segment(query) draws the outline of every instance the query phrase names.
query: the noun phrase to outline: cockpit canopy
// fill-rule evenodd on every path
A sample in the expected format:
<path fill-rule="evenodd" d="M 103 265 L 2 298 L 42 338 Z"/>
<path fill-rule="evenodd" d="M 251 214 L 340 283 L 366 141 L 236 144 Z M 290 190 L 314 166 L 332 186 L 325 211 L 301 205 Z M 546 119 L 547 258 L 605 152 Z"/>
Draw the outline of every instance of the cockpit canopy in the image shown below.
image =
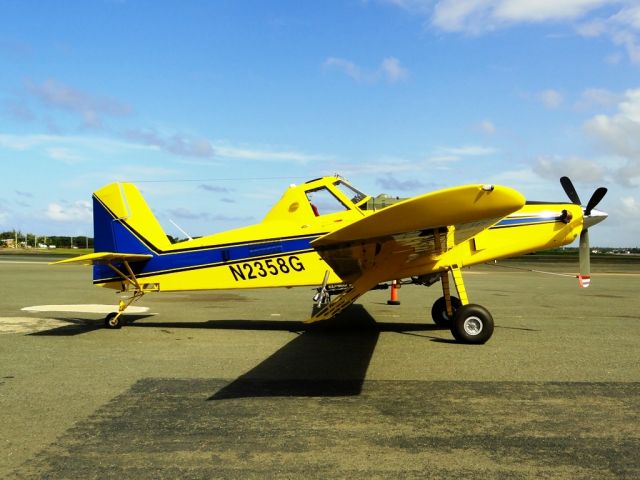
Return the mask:
<path fill-rule="evenodd" d="M 339 217 L 343 214 L 361 216 L 366 208 L 367 201 L 370 197 L 353 187 L 343 179 L 337 176 L 330 176 L 315 179 L 300 185 L 292 185 L 284 194 L 280 200 L 265 217 L 264 221 L 300 221 L 304 223 L 316 217 L 324 217 L 330 215 L 334 215 Z"/>
<path fill-rule="evenodd" d="M 343 180 L 337 180 L 331 184 L 316 187 L 305 190 L 305 194 L 308 201 L 315 216 L 318 216 L 340 212 L 348 210 L 352 208 L 367 198 L 367 195 L 354 188 Z M 349 200 L 352 205 L 345 204 L 345 198 Z M 341 192 L 343 199 L 335 193 Z"/>

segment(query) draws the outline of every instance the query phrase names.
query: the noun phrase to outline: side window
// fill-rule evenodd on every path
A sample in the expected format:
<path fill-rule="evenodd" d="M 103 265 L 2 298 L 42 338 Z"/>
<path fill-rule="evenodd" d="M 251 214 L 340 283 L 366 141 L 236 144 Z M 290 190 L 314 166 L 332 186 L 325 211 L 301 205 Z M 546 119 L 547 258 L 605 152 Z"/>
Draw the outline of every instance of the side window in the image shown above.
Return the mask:
<path fill-rule="evenodd" d="M 347 210 L 347 207 L 325 187 L 322 188 L 306 191 L 306 195 L 310 205 L 310 207 L 316 216 L 330 214 Z"/>

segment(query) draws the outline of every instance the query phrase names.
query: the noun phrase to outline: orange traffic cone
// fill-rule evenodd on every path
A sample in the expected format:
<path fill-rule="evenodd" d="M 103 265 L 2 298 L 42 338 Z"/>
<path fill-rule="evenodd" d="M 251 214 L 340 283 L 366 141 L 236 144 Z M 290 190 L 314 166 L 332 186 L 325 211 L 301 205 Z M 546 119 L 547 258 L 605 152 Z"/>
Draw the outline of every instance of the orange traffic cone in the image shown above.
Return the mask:
<path fill-rule="evenodd" d="M 400 305 L 400 301 L 398 299 L 398 289 L 400 288 L 396 280 L 393 280 L 390 289 L 391 290 L 390 294 L 390 298 L 387 302 L 388 305 Z"/>

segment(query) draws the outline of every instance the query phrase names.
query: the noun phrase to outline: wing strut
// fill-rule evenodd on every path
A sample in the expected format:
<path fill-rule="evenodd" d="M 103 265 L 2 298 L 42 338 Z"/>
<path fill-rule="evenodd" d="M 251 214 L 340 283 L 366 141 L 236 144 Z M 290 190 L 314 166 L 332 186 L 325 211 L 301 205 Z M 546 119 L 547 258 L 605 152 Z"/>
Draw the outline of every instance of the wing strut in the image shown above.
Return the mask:
<path fill-rule="evenodd" d="M 463 279 L 462 272 L 459 266 L 454 264 L 451 268 L 451 272 L 453 277 L 455 286 L 462 305 L 465 305 L 469 303 Z"/>
<path fill-rule="evenodd" d="M 446 313 L 449 319 L 453 318 L 456 309 L 463 305 L 467 305 L 469 302 L 465 287 L 461 270 L 459 266 L 454 264 L 450 268 L 455 286 L 458 294 L 458 298 L 455 305 L 452 301 L 451 290 L 449 278 L 449 269 L 440 273 L 444 300 L 446 307 Z"/>
<path fill-rule="evenodd" d="M 468 300 L 461 272 L 457 265 L 452 265 L 450 269 L 452 273 L 453 279 L 460 298 L 456 299 L 455 306 L 452 301 L 449 277 L 449 270 L 443 270 L 440 274 L 446 313 L 448 319 L 452 319 L 456 309 L 460 307 L 460 304 L 467 304 Z M 435 248 L 437 255 L 441 255 L 444 251 L 448 250 L 448 244 L 453 235 L 445 237 L 444 249 L 441 237 L 441 233 L 439 229 L 434 229 Z M 453 231 L 455 227 L 448 227 Z"/>

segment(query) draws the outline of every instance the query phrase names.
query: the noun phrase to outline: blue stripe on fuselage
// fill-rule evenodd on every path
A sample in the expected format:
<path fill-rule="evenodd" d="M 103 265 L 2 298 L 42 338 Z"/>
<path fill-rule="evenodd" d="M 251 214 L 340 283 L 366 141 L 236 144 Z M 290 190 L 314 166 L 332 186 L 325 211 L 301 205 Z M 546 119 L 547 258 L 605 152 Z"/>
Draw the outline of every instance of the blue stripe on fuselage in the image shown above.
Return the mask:
<path fill-rule="evenodd" d="M 181 271 L 203 268 L 219 264 L 231 264 L 256 258 L 274 257 L 286 254 L 299 253 L 312 250 L 309 243 L 317 237 L 311 237 L 302 239 L 291 239 L 273 240 L 259 245 L 263 249 L 272 253 L 260 253 L 255 250 L 256 245 L 244 245 L 217 247 L 204 247 L 200 250 L 189 251 L 174 253 L 168 252 L 160 254 L 152 253 L 153 257 L 143 262 L 137 262 L 130 265 L 136 276 L 141 277 L 162 273 Z M 107 266 L 95 265 L 94 270 L 94 281 L 99 282 L 120 279 L 115 277 L 112 269 Z"/>
<path fill-rule="evenodd" d="M 490 229 L 500 228 L 520 226 L 527 225 L 532 225 L 546 223 L 554 223 L 558 221 L 562 221 L 562 217 L 553 215 L 547 215 L 540 217 L 533 217 L 511 218 L 508 217 L 502 220 L 492 227 Z"/>
<path fill-rule="evenodd" d="M 96 251 L 107 251 L 153 255 L 149 260 L 129 264 L 137 278 L 162 273 L 188 270 L 202 268 L 218 264 L 229 264 L 256 258 L 270 257 L 313 250 L 309 243 L 319 235 L 259 240 L 251 242 L 239 242 L 234 244 L 214 245 L 190 249 L 163 251 L 158 250 L 152 245 L 145 241 L 141 234 L 133 230 L 122 220 L 116 219 L 100 201 L 94 201 L 94 225 L 96 240 Z M 94 282 L 98 283 L 120 279 L 108 265 L 94 265 L 93 276 Z"/>

